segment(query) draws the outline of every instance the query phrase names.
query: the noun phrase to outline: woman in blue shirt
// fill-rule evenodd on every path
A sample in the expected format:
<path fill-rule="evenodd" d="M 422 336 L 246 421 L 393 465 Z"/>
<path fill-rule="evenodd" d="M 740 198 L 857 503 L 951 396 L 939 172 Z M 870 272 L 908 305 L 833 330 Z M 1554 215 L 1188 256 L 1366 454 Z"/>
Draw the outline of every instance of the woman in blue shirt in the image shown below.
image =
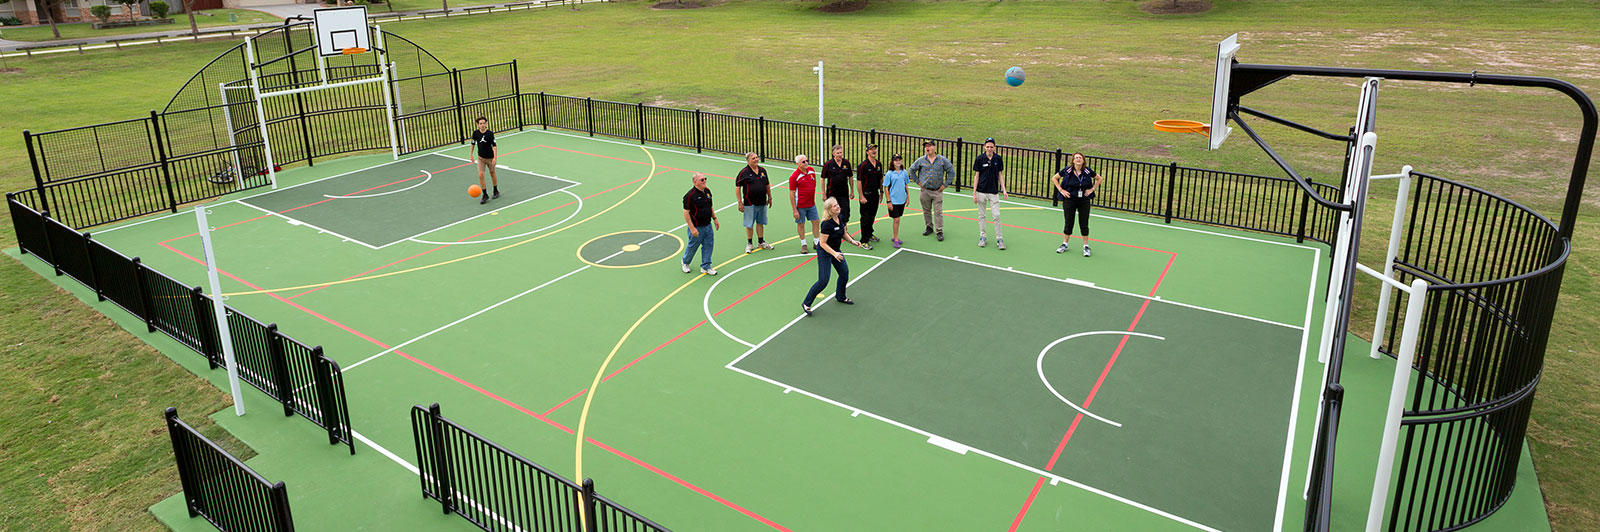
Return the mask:
<path fill-rule="evenodd" d="M 888 170 L 884 175 L 882 185 L 883 195 L 888 205 L 888 214 L 893 220 L 893 235 L 892 242 L 895 248 L 901 248 L 902 242 L 898 237 L 900 225 L 900 220 L 904 212 L 908 197 L 909 174 L 905 167 L 902 156 L 897 154 L 892 157 Z"/>
<path fill-rule="evenodd" d="M 1102 179 L 1095 171 L 1087 166 L 1084 154 L 1078 152 L 1071 155 L 1069 166 L 1052 175 L 1052 181 L 1057 193 L 1061 196 L 1065 221 L 1063 232 L 1064 236 L 1062 245 L 1055 252 L 1059 254 L 1068 251 L 1071 237 L 1073 233 L 1073 220 L 1076 215 L 1084 239 L 1083 256 L 1088 257 L 1092 255 L 1088 243 L 1090 206 Z"/>

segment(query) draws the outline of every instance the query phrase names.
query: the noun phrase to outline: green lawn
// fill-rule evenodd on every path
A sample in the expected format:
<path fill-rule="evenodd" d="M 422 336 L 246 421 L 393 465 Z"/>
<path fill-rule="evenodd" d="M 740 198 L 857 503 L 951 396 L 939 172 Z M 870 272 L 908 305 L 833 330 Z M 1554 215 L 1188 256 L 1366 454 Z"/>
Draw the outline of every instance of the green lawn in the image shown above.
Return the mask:
<path fill-rule="evenodd" d="M 815 12 L 816 1 L 732 1 L 707 9 L 655 11 L 644 1 L 384 24 L 457 67 L 518 59 L 525 90 L 809 121 L 815 116 L 815 61 L 827 61 L 828 120 L 845 126 L 978 139 L 993 135 L 1003 143 L 1277 175 L 1269 160 L 1241 134 L 1215 153 L 1201 148 L 1199 136 L 1153 133 L 1149 121 L 1162 118 L 1206 119 L 1216 40 L 1240 32 L 1241 61 L 1545 75 L 1569 80 L 1600 95 L 1591 55 L 1600 42 L 1600 2 L 1368 1 L 1276 2 L 1217 1 L 1208 13 L 1165 17 L 1143 14 L 1134 2 L 1012 2 L 875 2 L 862 12 L 834 15 Z M 1574 104 L 1559 95 L 1530 90 L 1388 82 L 1380 96 L 1378 170 L 1391 173 L 1404 165 L 1486 187 L 1553 217 L 1559 216 L 1578 128 Z M 1555 530 L 1600 530 L 1600 394 L 1600 214 L 1600 194 L 1585 197 L 1529 438 Z M 161 107 L 193 72 L 233 43 L 182 43 L 156 47 L 7 61 L 22 72 L 1 73 L 0 187 L 11 191 L 33 185 L 19 133 L 138 117 Z M 94 312 L 48 287 L 12 260 L 0 260 L 0 286 L 39 302 L 5 307 L 0 344 L 51 352 L 150 352 Z M 14 488 L 15 482 L 0 482 L 0 492 L 24 491 L 20 529 L 53 528 L 82 514 L 62 511 L 76 504 L 115 505 L 98 514 L 140 515 L 147 504 L 176 490 L 175 484 L 121 487 L 143 473 L 118 469 L 113 476 L 76 477 L 73 490 Z M 152 398 L 145 417 L 89 434 L 72 424 L 39 426 L 27 441 L 73 441 L 84 454 L 53 462 L 12 461 L 13 453 L 31 452 L 8 438 L 0 452 L 0 479 L 68 476 L 78 461 L 104 460 L 116 429 L 135 434 L 161 426 L 157 406 L 176 402 L 134 380 L 105 379 L 98 389 Z M 1249 106 L 1341 131 L 1354 116 L 1357 93 L 1353 81 L 1287 81 L 1251 96 Z M 71 386 L 76 375 L 50 365 L 23 364 L 5 371 L 26 384 L 0 386 L 0 409 L 32 413 L 42 399 Z M 1336 144 L 1267 124 L 1255 124 L 1306 175 L 1329 180 L 1339 173 L 1342 153 Z M 198 382 L 157 355 L 125 359 L 132 371 Z M 1004 68 L 1015 65 L 1028 69 L 1028 84 L 1010 89 L 1000 80 Z M 15 245 L 8 219 L 0 229 L 0 247 Z M 1373 201 L 1392 200 L 1392 186 L 1378 186 Z M 1370 241 L 1362 257 L 1372 262 L 1383 244 Z M 7 428 L 36 418 L 1 419 Z M 102 528 L 100 523 L 74 522 L 78 528 Z M 437 8 L 401 3 L 396 9 Z"/>
<path fill-rule="evenodd" d="M 174 20 L 173 24 L 99 29 L 94 29 L 89 22 L 57 24 L 63 39 L 102 37 L 169 31 L 185 31 L 189 29 L 188 15 L 180 13 L 168 14 Z M 277 22 L 283 20 L 267 13 L 251 10 L 215 9 L 196 12 L 195 23 L 202 28 L 222 26 L 253 25 Z M 57 40 L 49 25 L 10 27 L 0 28 L 0 39 L 19 41 L 46 41 Z M 237 15 L 237 21 L 230 21 L 229 14 Z M 112 20 L 119 20 L 122 16 L 114 14 Z"/>

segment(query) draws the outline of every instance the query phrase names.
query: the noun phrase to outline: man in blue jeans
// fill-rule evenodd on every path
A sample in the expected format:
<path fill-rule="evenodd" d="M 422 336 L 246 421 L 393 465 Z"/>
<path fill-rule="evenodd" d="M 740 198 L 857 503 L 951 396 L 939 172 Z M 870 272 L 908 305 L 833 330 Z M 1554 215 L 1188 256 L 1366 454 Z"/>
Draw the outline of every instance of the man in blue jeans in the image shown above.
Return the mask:
<path fill-rule="evenodd" d="M 690 237 L 681 261 L 683 273 L 691 273 L 690 261 L 698 247 L 701 251 L 701 262 L 700 273 L 707 275 L 716 275 L 716 271 L 712 269 L 712 256 L 714 244 L 714 229 L 721 229 L 713 205 L 712 194 L 707 185 L 707 175 L 697 172 L 692 177 L 693 187 L 683 198 L 683 214 Z"/>

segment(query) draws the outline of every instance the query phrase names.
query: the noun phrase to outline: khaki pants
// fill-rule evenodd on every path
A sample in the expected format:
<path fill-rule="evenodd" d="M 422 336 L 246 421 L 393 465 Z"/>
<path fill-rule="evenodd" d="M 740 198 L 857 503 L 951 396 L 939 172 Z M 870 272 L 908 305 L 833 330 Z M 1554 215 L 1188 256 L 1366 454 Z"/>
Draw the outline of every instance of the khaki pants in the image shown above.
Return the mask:
<path fill-rule="evenodd" d="M 938 232 L 943 232 L 943 196 L 942 189 L 936 193 L 925 188 L 920 190 L 920 197 L 925 226 L 932 228 Z"/>
<path fill-rule="evenodd" d="M 978 201 L 978 233 L 980 237 L 985 237 L 985 216 L 988 215 L 992 222 L 997 239 L 1003 238 L 1002 231 L 1002 226 L 1000 222 L 1000 214 L 1001 206 L 998 194 L 976 193 L 976 197 Z"/>

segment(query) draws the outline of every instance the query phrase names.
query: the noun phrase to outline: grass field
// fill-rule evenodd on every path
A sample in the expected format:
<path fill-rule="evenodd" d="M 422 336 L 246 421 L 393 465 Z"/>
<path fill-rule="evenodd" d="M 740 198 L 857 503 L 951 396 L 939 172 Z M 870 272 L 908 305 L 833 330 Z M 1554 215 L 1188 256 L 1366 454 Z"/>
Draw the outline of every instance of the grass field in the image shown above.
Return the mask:
<path fill-rule="evenodd" d="M 1222 2 L 1204 14 L 1170 17 L 1145 16 L 1132 2 L 879 3 L 852 15 L 823 15 L 802 2 L 733 2 L 702 10 L 656 12 L 634 3 L 385 25 L 434 52 L 453 67 L 519 59 L 525 89 L 807 121 L 814 112 L 812 62 L 828 60 L 829 119 L 845 126 L 978 138 L 993 135 L 1010 144 L 1081 149 L 1096 154 L 1274 174 L 1266 159 L 1242 137 L 1218 152 L 1204 152 L 1193 138 L 1152 133 L 1147 123 L 1157 118 L 1200 118 L 1206 113 L 1212 46 L 1228 33 L 1241 32 L 1242 61 L 1553 75 L 1599 93 L 1592 58 L 1600 14 L 1594 2 L 1541 2 L 1508 7 L 1493 2 L 1277 3 Z M 1393 82 L 1381 96 L 1379 169 L 1408 165 L 1489 188 L 1552 216 L 1557 216 L 1576 135 L 1573 106 L 1560 97 L 1516 89 L 1448 87 Z M 1599 309 L 1594 271 L 1600 255 L 1594 194 L 1585 199 L 1529 440 L 1556 530 L 1600 529 L 1600 482 L 1592 464 L 1600 455 Z M 187 77 L 230 44 L 202 43 L 8 62 L 23 72 L 0 73 L 0 138 L 18 139 L 22 128 L 44 130 L 138 116 L 161 106 Z M 0 340 L 49 352 L 117 352 L 111 347 L 136 342 L 66 297 L 39 290 L 47 302 L 8 311 Z M 1350 83 L 1296 80 L 1263 91 L 1251 105 L 1334 130 L 1354 116 L 1354 88 Z M 62 522 L 60 508 L 96 504 L 136 474 L 122 480 L 63 478 L 75 487 L 30 494 L 22 529 Z M 1333 176 L 1340 162 L 1337 148 L 1300 134 L 1268 129 L 1275 146 L 1310 176 Z M 72 438 L 108 457 L 128 454 L 111 443 L 161 426 L 153 414 L 92 435 L 40 425 L 37 438 Z M 14 139 L 0 158 L 0 185 L 9 190 L 32 186 L 25 155 Z M 68 388 L 73 372 L 28 366 L 17 371 L 37 390 Z M 0 261 L 6 288 L 42 285 L 14 261 Z M 999 72 L 1014 63 L 1030 70 L 1029 84 L 1010 90 L 999 83 Z M 1060 28 L 1091 22 L 1104 26 L 1091 42 L 1063 39 Z M 158 357 L 133 358 L 131 372 L 181 375 Z M 5 478 L 72 471 L 72 464 L 30 463 L 23 472 L 4 471 Z M 177 488 L 170 480 L 164 491 L 125 501 L 121 514 L 133 514 Z M 40 397 L 8 386 L 0 403 L 13 412 Z M 455 45 L 492 34 L 499 52 Z M 102 325 L 66 328 L 75 334 L 47 334 L 62 322 Z M 148 456 L 163 457 L 165 440 L 146 442 Z M 847 40 L 859 27 L 883 27 L 882 31 Z M 154 391 L 116 379 L 128 394 Z M 14 244 L 8 221 L 0 243 Z M 680 66 L 684 57 L 695 58 L 694 69 Z M 86 339 L 81 330 L 109 331 Z M 179 410 L 208 410 L 199 402 Z M 815 30 L 838 26 L 836 35 Z"/>
<path fill-rule="evenodd" d="M 62 39 L 105 37 L 166 31 L 180 31 L 189 29 L 188 14 L 176 13 L 168 15 L 175 20 L 171 25 L 127 27 L 118 28 L 94 29 L 90 23 L 68 23 L 58 24 Z M 280 18 L 259 11 L 227 9 L 215 9 L 196 12 L 195 17 L 196 25 L 201 28 L 238 25 L 253 25 L 278 22 Z M 46 41 L 57 40 L 48 24 L 35 26 L 0 28 L 0 38 L 18 41 Z M 230 21 L 229 14 L 237 15 L 237 21 Z"/>

